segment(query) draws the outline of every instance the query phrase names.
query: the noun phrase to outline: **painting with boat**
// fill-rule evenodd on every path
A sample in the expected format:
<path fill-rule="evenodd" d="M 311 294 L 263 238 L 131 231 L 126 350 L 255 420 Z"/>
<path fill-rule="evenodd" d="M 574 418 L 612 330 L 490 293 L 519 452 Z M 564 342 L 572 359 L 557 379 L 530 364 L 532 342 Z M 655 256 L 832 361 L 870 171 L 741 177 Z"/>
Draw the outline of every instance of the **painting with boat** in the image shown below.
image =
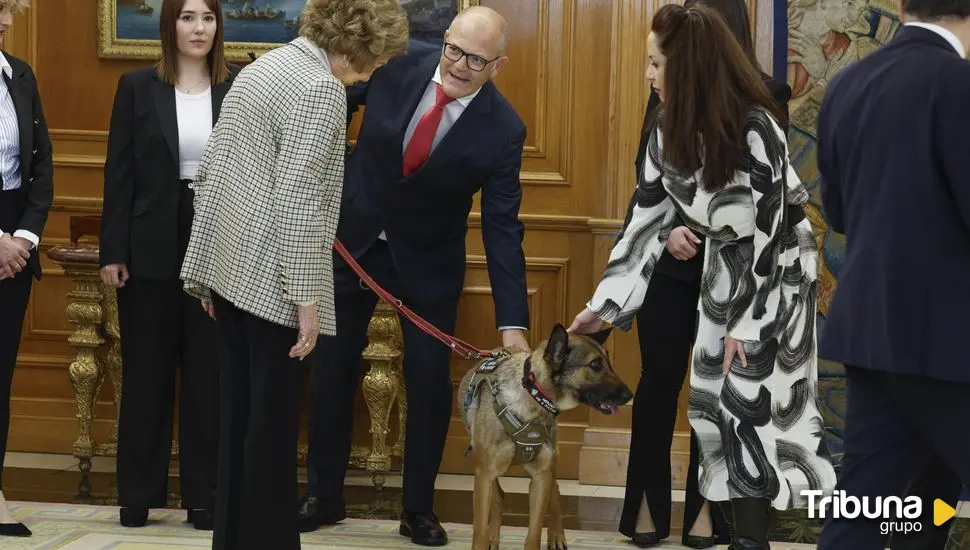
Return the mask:
<path fill-rule="evenodd" d="M 260 54 L 298 37 L 300 15 L 307 0 L 222 0 L 227 54 L 232 61 L 246 61 L 250 52 Z M 106 58 L 152 59 L 159 55 L 159 16 L 163 0 L 99 0 L 99 56 Z M 412 40 L 440 44 L 447 26 L 458 11 L 470 5 L 477 4 L 479 0 L 399 0 L 410 17 Z"/>

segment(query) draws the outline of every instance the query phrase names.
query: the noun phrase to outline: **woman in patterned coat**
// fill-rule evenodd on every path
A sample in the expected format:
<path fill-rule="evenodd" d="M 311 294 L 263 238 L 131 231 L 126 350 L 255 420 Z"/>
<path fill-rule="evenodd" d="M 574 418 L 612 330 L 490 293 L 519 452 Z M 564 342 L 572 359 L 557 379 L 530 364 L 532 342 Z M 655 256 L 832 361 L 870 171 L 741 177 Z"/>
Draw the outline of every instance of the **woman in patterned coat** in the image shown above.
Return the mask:
<path fill-rule="evenodd" d="M 709 7 L 666 5 L 655 14 L 648 42 L 650 64 L 647 73 L 664 105 L 651 134 L 630 220 L 614 247 L 602 279 L 586 309 L 577 316 L 570 330 L 585 333 L 600 329 L 604 321 L 629 331 L 676 217 L 707 238 L 690 384 L 689 417 L 703 456 L 698 474 L 701 496 L 713 502 L 730 501 L 734 517 L 731 549 L 766 549 L 769 510 L 807 506 L 806 490 L 832 491 L 837 479 L 822 437 L 822 419 L 817 403 L 816 329 L 817 251 L 811 226 L 802 209 L 809 196 L 789 163 L 785 135 L 778 123 L 778 109 L 757 68 L 752 65 L 722 19 Z"/>

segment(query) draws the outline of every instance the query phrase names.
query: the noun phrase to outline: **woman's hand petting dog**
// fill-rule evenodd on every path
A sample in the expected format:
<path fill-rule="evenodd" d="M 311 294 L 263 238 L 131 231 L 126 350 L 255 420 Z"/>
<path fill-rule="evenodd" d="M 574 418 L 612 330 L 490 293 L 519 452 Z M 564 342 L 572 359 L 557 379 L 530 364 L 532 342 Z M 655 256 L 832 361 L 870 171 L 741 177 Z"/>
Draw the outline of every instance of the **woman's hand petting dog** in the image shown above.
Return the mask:
<path fill-rule="evenodd" d="M 671 231 L 666 244 L 666 249 L 674 257 L 679 260 L 684 261 L 691 259 L 697 254 L 697 246 L 702 242 L 687 226 L 679 226 Z"/>
<path fill-rule="evenodd" d="M 602 330 L 604 323 L 594 312 L 587 307 L 577 315 L 567 331 L 582 334 L 588 334 Z"/>

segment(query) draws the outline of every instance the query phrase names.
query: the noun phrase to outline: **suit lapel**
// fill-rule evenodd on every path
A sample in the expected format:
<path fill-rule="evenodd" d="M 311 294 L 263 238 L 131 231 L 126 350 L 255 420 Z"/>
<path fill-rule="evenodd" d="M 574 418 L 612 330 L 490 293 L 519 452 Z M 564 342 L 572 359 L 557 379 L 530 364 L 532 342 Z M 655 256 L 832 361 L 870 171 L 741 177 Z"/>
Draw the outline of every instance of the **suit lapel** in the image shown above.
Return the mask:
<path fill-rule="evenodd" d="M 157 79 L 157 74 L 152 85 L 152 91 L 158 122 L 173 159 L 178 164 L 179 157 L 178 152 L 178 127 L 175 95 L 173 86 Z"/>
<path fill-rule="evenodd" d="M 26 72 L 22 72 L 11 79 L 2 74 L 7 86 L 17 114 L 20 151 L 20 163 L 23 180 L 22 185 L 26 186 L 30 175 L 30 161 L 33 143 L 33 126 L 31 105 L 32 85 L 26 78 Z"/>
<path fill-rule="evenodd" d="M 416 61 L 418 66 L 417 70 L 408 71 L 403 87 L 403 100 L 401 104 L 406 108 L 401 109 L 401 115 L 397 122 L 397 127 L 399 131 L 402 155 L 403 157 L 403 140 L 409 124 L 437 68 L 441 56 L 433 55 L 428 55 Z"/>

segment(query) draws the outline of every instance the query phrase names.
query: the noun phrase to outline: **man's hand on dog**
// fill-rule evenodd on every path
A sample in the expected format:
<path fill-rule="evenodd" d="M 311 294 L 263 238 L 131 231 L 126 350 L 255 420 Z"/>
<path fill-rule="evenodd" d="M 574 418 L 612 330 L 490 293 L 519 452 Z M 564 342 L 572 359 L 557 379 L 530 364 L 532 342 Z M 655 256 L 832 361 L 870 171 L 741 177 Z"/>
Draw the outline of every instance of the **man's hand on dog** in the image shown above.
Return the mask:
<path fill-rule="evenodd" d="M 591 310 L 587 307 L 580 313 L 576 316 L 573 322 L 567 330 L 569 332 L 573 332 L 583 334 L 588 334 L 600 331 L 605 323 Z"/>
<path fill-rule="evenodd" d="M 691 259 L 697 254 L 697 246 L 702 242 L 687 226 L 679 226 L 671 231 L 666 244 L 666 249 L 674 257 L 679 260 L 684 261 Z"/>
<path fill-rule="evenodd" d="M 526 335 L 526 331 L 519 329 L 507 329 L 501 331 L 502 337 L 502 345 L 506 348 L 518 348 L 524 351 L 532 351 Z"/>

